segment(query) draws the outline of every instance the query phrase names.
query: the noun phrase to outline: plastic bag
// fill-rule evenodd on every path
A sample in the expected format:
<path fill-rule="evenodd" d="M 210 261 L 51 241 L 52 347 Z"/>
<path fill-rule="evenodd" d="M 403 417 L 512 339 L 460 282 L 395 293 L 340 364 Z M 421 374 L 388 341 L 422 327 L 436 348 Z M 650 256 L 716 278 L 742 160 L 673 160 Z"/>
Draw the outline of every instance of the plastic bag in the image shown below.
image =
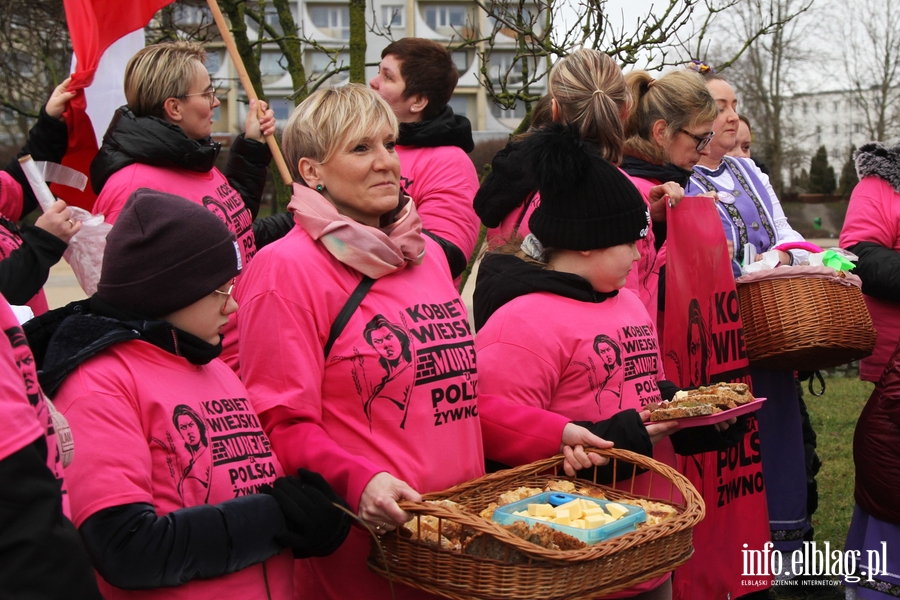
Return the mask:
<path fill-rule="evenodd" d="M 104 215 L 92 215 L 88 212 L 78 207 L 70 206 L 73 218 L 82 222 L 82 229 L 70 239 L 68 247 L 63 256 L 71 267 L 81 287 L 88 296 L 92 296 L 96 291 L 100 276 L 107 235 L 113 226 L 105 222 Z"/>

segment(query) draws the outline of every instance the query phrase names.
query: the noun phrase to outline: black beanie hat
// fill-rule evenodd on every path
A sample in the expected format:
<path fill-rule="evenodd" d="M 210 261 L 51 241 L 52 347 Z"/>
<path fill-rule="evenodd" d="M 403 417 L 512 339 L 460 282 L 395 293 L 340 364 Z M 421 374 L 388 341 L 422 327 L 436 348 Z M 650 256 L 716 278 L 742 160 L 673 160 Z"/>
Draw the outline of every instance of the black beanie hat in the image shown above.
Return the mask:
<path fill-rule="evenodd" d="M 240 250 L 234 235 L 218 217 L 204 207 L 179 196 L 145 188 L 141 188 L 132 193 L 107 237 L 97 295 L 99 299 L 115 307 L 148 317 L 159 317 L 189 306 L 220 287 L 239 273 L 242 267 Z"/>
<path fill-rule="evenodd" d="M 576 250 L 588 250 L 606 248 L 637 241 L 647 235 L 650 219 L 646 203 L 633 183 L 614 165 L 601 157 L 594 143 L 581 139 L 577 132 L 561 124 L 555 123 L 531 133 L 522 143 L 523 156 L 539 181 L 540 203 L 529 219 L 529 228 L 545 248 Z"/>

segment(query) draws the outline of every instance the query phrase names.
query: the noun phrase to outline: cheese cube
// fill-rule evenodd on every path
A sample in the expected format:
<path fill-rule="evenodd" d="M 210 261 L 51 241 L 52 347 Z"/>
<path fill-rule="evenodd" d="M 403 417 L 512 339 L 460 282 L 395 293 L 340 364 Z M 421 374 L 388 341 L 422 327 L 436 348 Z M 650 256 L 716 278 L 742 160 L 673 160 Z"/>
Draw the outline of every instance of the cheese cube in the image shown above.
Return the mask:
<path fill-rule="evenodd" d="M 600 527 L 605 525 L 612 521 L 612 519 L 609 515 L 602 514 L 596 515 L 586 516 L 584 520 L 585 526 L 588 530 L 589 529 Z"/>
<path fill-rule="evenodd" d="M 553 512 L 553 507 L 549 504 L 528 504 L 527 509 L 528 515 L 533 516 L 552 516 Z"/>
<path fill-rule="evenodd" d="M 595 506 L 592 508 L 588 508 L 584 509 L 583 513 L 583 517 L 598 515 L 607 515 L 600 506 Z"/>
<path fill-rule="evenodd" d="M 618 519 L 628 513 L 628 509 L 620 504 L 616 503 L 610 503 L 606 505 L 606 509 L 609 513 L 614 519 Z"/>
<path fill-rule="evenodd" d="M 569 510 L 557 508 L 555 512 L 554 518 L 554 522 L 561 525 L 571 525 L 571 518 Z"/>
<path fill-rule="evenodd" d="M 568 510 L 571 519 L 576 519 L 581 518 L 583 511 L 581 504 L 580 499 L 576 499 L 561 505 L 556 508 L 556 511 L 563 510 Z"/>
<path fill-rule="evenodd" d="M 575 527 L 581 529 L 586 529 L 586 522 L 582 519 L 574 519 L 571 523 L 573 527 Z"/>
<path fill-rule="evenodd" d="M 517 511 L 513 513 L 514 515 L 519 516 L 529 516 L 528 512 L 524 510 L 520 510 L 522 511 Z"/>

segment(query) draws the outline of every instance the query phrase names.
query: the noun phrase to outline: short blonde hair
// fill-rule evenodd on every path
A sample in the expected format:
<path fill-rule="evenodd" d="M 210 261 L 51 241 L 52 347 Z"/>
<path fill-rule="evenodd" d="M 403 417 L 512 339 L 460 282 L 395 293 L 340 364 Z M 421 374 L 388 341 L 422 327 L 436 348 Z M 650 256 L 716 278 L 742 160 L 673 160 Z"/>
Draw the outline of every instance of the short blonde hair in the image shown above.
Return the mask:
<path fill-rule="evenodd" d="M 624 133 L 621 115 L 630 105 L 631 99 L 621 69 L 608 55 L 594 49 L 579 49 L 555 64 L 550 73 L 548 85 L 549 95 L 556 100 L 560 119 L 563 124 L 576 126 L 582 138 L 595 142 L 601 150 L 601 157 L 616 164 L 621 162 L 623 149 Z"/>
<path fill-rule="evenodd" d="M 655 81 L 647 71 L 635 71 L 628 74 L 626 80 L 635 100 L 634 105 L 625 122 L 625 154 L 638 157 L 654 164 L 668 163 L 667 151 L 654 140 L 652 131 L 654 123 L 661 119 L 667 123 L 666 134 L 670 139 L 682 129 L 713 121 L 718 117 L 718 108 L 707 88 L 704 78 L 698 73 L 687 70 L 677 70 L 667 73 Z"/>
<path fill-rule="evenodd" d="M 161 43 L 145 47 L 131 58 L 126 68 L 124 85 L 126 100 L 131 111 L 138 117 L 153 116 L 164 119 L 164 104 L 167 99 L 182 97 L 189 92 L 194 79 L 204 66 L 206 54 L 200 44 L 184 41 L 177 41 L 170 43 Z"/>
<path fill-rule="evenodd" d="M 300 159 L 305 157 L 321 163 L 327 162 L 339 148 L 350 140 L 360 140 L 387 124 L 396 136 L 398 132 L 398 121 L 390 107 L 377 93 L 360 84 L 349 84 L 339 88 L 324 88 L 313 93 L 294 109 L 282 134 L 282 148 L 294 181 L 303 182 L 298 166 Z"/>

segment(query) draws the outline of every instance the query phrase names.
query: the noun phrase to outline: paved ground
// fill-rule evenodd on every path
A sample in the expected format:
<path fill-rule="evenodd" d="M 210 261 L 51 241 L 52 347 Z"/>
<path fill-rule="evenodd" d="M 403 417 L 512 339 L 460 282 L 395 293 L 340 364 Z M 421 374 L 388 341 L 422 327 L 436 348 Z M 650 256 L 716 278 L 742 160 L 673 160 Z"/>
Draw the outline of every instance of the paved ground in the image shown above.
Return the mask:
<path fill-rule="evenodd" d="M 63 306 L 69 302 L 86 297 L 84 293 L 79 286 L 75 277 L 67 263 L 63 260 L 51 269 L 50 276 L 44 289 L 51 309 Z M 477 271 L 477 264 L 467 282 L 466 288 L 463 290 L 462 297 L 467 306 L 471 308 L 472 297 Z M 837 244 L 837 239 L 810 239 L 809 241 L 824 248 L 832 247 Z"/>

